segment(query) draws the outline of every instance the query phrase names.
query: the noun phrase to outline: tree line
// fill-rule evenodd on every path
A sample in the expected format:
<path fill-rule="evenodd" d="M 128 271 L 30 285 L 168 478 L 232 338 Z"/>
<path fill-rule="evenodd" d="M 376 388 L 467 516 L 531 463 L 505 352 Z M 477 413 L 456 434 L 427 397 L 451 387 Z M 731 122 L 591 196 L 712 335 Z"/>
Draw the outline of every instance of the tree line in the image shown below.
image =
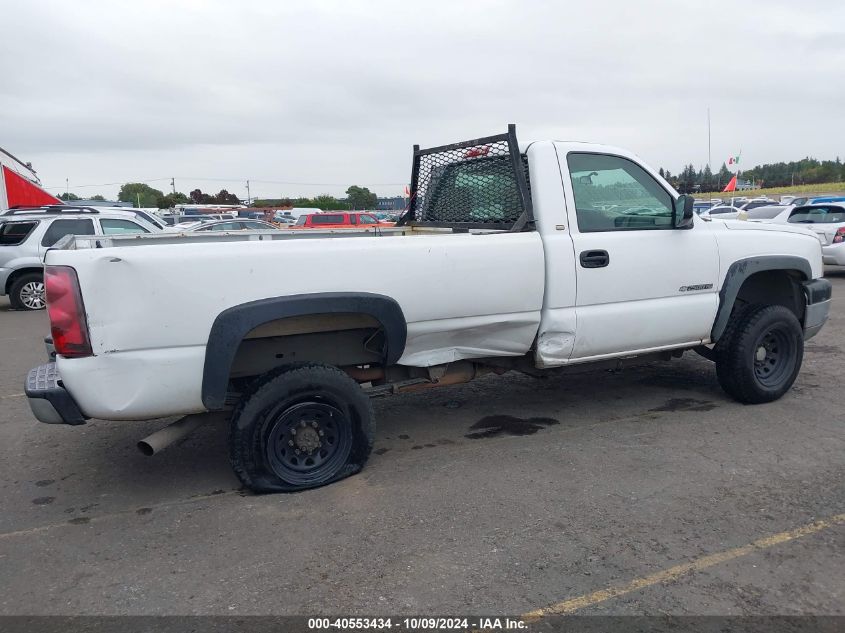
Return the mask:
<path fill-rule="evenodd" d="M 353 185 L 346 190 L 347 198 L 339 199 L 327 194 L 323 194 L 312 198 L 303 197 L 293 198 L 286 197 L 274 199 L 255 199 L 252 206 L 259 208 L 272 207 L 295 207 L 318 208 L 324 210 L 362 210 L 373 209 L 377 206 L 378 196 L 367 188 Z"/>
<path fill-rule="evenodd" d="M 780 187 L 804 184 L 818 184 L 845 181 L 845 166 L 840 159 L 821 161 L 810 157 L 796 161 L 765 164 L 746 170 L 740 170 L 740 178 L 755 182 L 761 187 Z M 668 170 L 660 168 L 659 173 L 671 183 L 680 193 L 721 191 L 734 175 L 723 162 L 720 171 L 713 173 L 708 165 L 698 171 L 693 164 L 686 165 L 679 174 L 671 174 Z"/>
<path fill-rule="evenodd" d="M 118 201 L 129 202 L 136 206 L 149 208 L 156 207 L 160 209 L 172 208 L 178 204 L 206 204 L 239 205 L 241 201 L 238 196 L 223 189 L 216 194 L 209 194 L 196 189 L 187 194 L 176 192 L 167 194 L 144 183 L 127 183 L 122 185 L 118 195 Z M 341 200 L 327 194 L 320 195 L 313 198 L 300 197 L 296 198 L 285 197 L 276 199 L 256 199 L 252 201 L 252 206 L 261 208 L 286 206 L 301 207 L 314 207 L 326 210 L 353 210 L 372 209 L 376 207 L 378 196 L 367 188 L 353 185 L 346 190 L 347 197 Z M 66 192 L 59 195 L 59 198 L 65 201 L 77 201 L 82 198 L 73 193 Z M 91 200 L 106 200 L 101 194 L 90 196 Z"/>

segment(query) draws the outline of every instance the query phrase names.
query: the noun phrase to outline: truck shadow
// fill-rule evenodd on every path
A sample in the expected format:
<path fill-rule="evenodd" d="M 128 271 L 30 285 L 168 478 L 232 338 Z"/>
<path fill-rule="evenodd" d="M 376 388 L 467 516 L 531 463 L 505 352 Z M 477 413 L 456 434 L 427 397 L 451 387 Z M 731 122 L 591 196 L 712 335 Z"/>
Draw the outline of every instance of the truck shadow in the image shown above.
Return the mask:
<path fill-rule="evenodd" d="M 690 412 L 702 416 L 720 414 L 712 410 L 728 401 L 717 386 L 713 366 L 705 360 L 685 356 L 682 360 L 631 367 L 621 372 L 595 371 L 539 379 L 511 372 L 503 376 L 488 376 L 468 384 L 422 392 L 375 399 L 377 430 L 375 449 L 368 471 L 391 471 L 390 453 L 436 449 L 445 458 L 449 452 L 478 439 L 517 438 L 543 434 L 553 443 L 560 429 L 570 431 L 602 422 L 644 422 Z M 228 421 L 205 424 L 186 438 L 149 458 L 141 454 L 135 446 L 138 439 L 166 425 L 168 421 L 134 422 L 93 421 L 79 429 L 64 429 L 66 441 L 52 445 L 62 453 L 62 470 L 79 473 L 77 480 L 85 479 L 84 490 L 132 501 L 139 509 L 160 503 L 240 490 L 242 486 L 230 468 L 228 456 Z M 55 506 L 64 503 L 67 519 L 79 518 L 84 501 L 63 501 L 60 495 L 44 490 L 38 497 L 56 496 Z M 58 480 L 69 473 L 57 472 L 48 477 Z"/>

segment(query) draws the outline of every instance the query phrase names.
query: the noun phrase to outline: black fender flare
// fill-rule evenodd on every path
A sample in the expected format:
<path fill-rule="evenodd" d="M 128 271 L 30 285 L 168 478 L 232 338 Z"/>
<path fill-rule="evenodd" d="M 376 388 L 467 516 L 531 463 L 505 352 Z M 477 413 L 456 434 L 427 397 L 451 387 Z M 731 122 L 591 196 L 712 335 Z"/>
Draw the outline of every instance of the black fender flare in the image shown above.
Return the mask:
<path fill-rule="evenodd" d="M 747 258 L 735 261 L 729 268 L 719 293 L 719 306 L 711 333 L 711 341 L 716 343 L 724 332 L 733 309 L 734 304 L 739 291 L 746 279 L 758 272 L 773 270 L 793 271 L 801 274 L 805 281 L 812 279 L 812 270 L 810 264 L 806 259 L 796 256 L 787 256 L 762 256 Z"/>
<path fill-rule="evenodd" d="M 329 292 L 283 296 L 257 300 L 231 307 L 220 313 L 212 324 L 206 349 L 201 396 L 207 410 L 218 410 L 223 408 L 227 391 L 230 371 L 238 348 L 245 335 L 259 325 L 282 318 L 317 314 L 350 313 L 366 314 L 376 319 L 385 331 L 385 365 L 395 364 L 404 352 L 407 334 L 407 324 L 401 308 L 393 298 L 373 293 L 350 293 Z"/>

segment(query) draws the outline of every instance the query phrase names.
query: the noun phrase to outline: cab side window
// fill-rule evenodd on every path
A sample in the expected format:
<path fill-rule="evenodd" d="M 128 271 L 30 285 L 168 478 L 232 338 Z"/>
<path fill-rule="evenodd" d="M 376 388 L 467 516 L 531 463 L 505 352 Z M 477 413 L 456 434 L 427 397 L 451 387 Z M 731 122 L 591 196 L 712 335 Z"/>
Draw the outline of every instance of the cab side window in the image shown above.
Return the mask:
<path fill-rule="evenodd" d="M 570 153 L 567 158 L 574 195 L 578 228 L 581 233 L 595 232 L 666 229 L 672 229 L 673 197 L 647 172 L 635 163 L 625 158 L 610 155 L 583 153 Z"/>

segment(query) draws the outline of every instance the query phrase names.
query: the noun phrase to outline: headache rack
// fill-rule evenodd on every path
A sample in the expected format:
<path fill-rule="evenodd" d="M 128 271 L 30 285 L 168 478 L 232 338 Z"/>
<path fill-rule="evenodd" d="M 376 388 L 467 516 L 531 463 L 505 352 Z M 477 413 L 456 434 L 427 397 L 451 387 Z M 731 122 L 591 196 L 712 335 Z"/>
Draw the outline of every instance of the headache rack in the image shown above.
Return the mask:
<path fill-rule="evenodd" d="M 507 133 L 426 149 L 414 145 L 409 205 L 405 214 L 397 224 L 427 227 L 446 227 L 456 229 L 494 229 L 510 231 L 533 229 L 533 214 L 526 157 L 520 154 L 514 124 L 509 124 Z"/>

